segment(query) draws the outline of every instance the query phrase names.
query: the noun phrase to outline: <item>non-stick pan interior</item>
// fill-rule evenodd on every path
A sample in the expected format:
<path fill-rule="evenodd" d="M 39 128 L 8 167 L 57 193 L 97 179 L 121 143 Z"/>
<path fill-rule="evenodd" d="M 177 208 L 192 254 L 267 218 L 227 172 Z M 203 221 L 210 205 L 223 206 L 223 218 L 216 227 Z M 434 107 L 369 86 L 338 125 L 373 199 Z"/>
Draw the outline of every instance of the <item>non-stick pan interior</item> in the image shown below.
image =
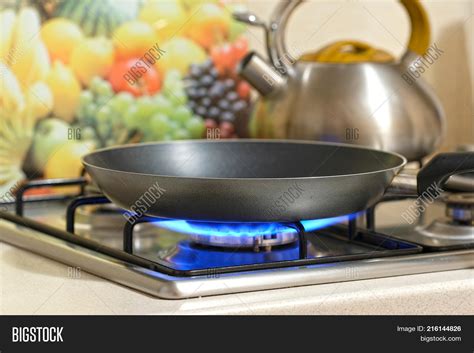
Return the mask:
<path fill-rule="evenodd" d="M 386 152 L 343 145 L 274 141 L 242 140 L 238 141 L 189 141 L 135 145 L 110 149 L 94 152 L 84 158 L 85 163 L 96 167 L 127 172 L 168 176 L 214 178 L 286 178 L 341 175 L 364 173 L 377 171 L 399 167 L 404 164 L 404 159 L 397 155 Z"/>

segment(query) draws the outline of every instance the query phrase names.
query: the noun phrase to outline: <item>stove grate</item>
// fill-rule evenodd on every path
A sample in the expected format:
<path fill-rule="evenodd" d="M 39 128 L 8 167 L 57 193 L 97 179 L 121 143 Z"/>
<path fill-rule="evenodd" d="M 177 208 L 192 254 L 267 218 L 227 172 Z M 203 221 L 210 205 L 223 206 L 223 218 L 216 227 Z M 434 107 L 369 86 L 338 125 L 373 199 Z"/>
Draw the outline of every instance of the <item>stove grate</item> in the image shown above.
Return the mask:
<path fill-rule="evenodd" d="M 179 267 L 163 258 L 151 259 L 134 254 L 133 247 L 133 233 L 134 225 L 138 223 L 157 222 L 158 218 L 148 217 L 139 218 L 135 223 L 127 222 L 124 218 L 123 243 L 123 249 L 112 248 L 93 240 L 74 234 L 75 214 L 78 208 L 82 206 L 112 203 L 103 195 L 85 195 L 85 187 L 87 183 L 84 177 L 75 179 L 60 179 L 29 182 L 23 186 L 16 200 L 16 215 L 1 211 L 0 217 L 12 222 L 67 241 L 74 244 L 117 258 L 132 264 L 170 275 L 183 277 L 190 276 L 207 276 L 211 273 L 215 274 L 313 265 L 334 262 L 394 256 L 421 252 L 422 248 L 414 244 L 390 237 L 371 230 L 356 228 L 356 219 L 350 219 L 348 226 L 338 225 L 314 232 L 306 232 L 300 222 L 285 225 L 295 228 L 299 236 L 299 241 L 297 245 L 298 256 L 293 259 L 285 259 L 278 261 L 236 264 L 217 263 L 208 268 L 196 267 Z M 69 204 L 66 211 L 66 230 L 61 230 L 23 216 L 26 200 L 23 193 L 27 190 L 35 188 L 64 186 L 66 185 L 81 185 L 81 194 L 73 199 Z M 330 237 L 336 246 L 349 247 L 360 247 L 363 251 L 351 253 L 329 253 L 325 256 L 315 257 L 308 256 L 308 249 L 315 249 L 314 243 L 319 237 L 315 234 Z M 37 197 L 34 201 L 42 201 Z"/>

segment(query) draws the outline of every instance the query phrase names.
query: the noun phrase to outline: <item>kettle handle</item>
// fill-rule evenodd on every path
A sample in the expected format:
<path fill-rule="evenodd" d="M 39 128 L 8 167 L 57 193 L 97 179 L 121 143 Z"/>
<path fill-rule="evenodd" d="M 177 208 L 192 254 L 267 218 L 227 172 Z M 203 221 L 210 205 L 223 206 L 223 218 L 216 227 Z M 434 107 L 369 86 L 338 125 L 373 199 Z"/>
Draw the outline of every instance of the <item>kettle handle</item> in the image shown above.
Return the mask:
<path fill-rule="evenodd" d="M 267 43 L 268 51 L 272 62 L 276 69 L 281 73 L 293 72 L 292 65 L 297 61 L 289 53 L 286 46 L 284 33 L 290 16 L 297 7 L 306 0 L 281 0 L 272 14 L 270 24 L 268 28 Z M 427 14 L 423 6 L 419 0 L 398 0 L 403 5 L 409 16 L 411 25 L 411 32 L 407 51 L 402 58 L 410 57 L 409 53 L 414 53 L 418 55 L 423 55 L 429 47 L 430 41 L 430 26 Z"/>

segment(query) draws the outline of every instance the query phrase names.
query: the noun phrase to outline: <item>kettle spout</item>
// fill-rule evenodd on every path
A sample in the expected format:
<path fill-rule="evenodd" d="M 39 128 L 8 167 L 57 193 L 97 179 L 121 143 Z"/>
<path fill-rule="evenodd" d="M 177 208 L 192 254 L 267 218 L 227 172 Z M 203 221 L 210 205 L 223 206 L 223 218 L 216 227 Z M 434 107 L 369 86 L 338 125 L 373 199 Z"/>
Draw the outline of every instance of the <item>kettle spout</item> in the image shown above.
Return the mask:
<path fill-rule="evenodd" d="M 267 96 L 283 89 L 286 85 L 286 78 L 282 76 L 258 54 L 252 51 L 243 58 L 238 67 L 238 74 L 252 86 L 263 96 Z"/>

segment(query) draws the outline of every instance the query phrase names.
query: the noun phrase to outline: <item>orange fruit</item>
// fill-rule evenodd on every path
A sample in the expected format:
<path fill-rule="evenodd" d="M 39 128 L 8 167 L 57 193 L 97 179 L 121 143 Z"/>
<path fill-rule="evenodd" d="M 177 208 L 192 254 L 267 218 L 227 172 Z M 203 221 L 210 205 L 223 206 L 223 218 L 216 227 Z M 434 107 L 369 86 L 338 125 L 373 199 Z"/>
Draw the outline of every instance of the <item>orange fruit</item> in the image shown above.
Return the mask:
<path fill-rule="evenodd" d="M 72 21 L 65 18 L 54 18 L 45 22 L 41 28 L 41 37 L 48 51 L 52 61 L 59 60 L 68 65 L 73 49 L 84 39 L 83 34 L 79 26 Z"/>
<path fill-rule="evenodd" d="M 208 50 L 213 46 L 225 40 L 229 34 L 231 19 L 230 14 L 223 8 L 216 4 L 210 3 L 206 3 L 196 8 L 195 13 L 196 15 L 192 17 L 186 27 L 187 36 Z"/>
<path fill-rule="evenodd" d="M 112 37 L 117 59 L 120 60 L 132 58 L 140 58 L 158 43 L 157 36 L 152 26 L 146 22 L 136 21 L 130 21 L 121 25 L 114 33 Z"/>

